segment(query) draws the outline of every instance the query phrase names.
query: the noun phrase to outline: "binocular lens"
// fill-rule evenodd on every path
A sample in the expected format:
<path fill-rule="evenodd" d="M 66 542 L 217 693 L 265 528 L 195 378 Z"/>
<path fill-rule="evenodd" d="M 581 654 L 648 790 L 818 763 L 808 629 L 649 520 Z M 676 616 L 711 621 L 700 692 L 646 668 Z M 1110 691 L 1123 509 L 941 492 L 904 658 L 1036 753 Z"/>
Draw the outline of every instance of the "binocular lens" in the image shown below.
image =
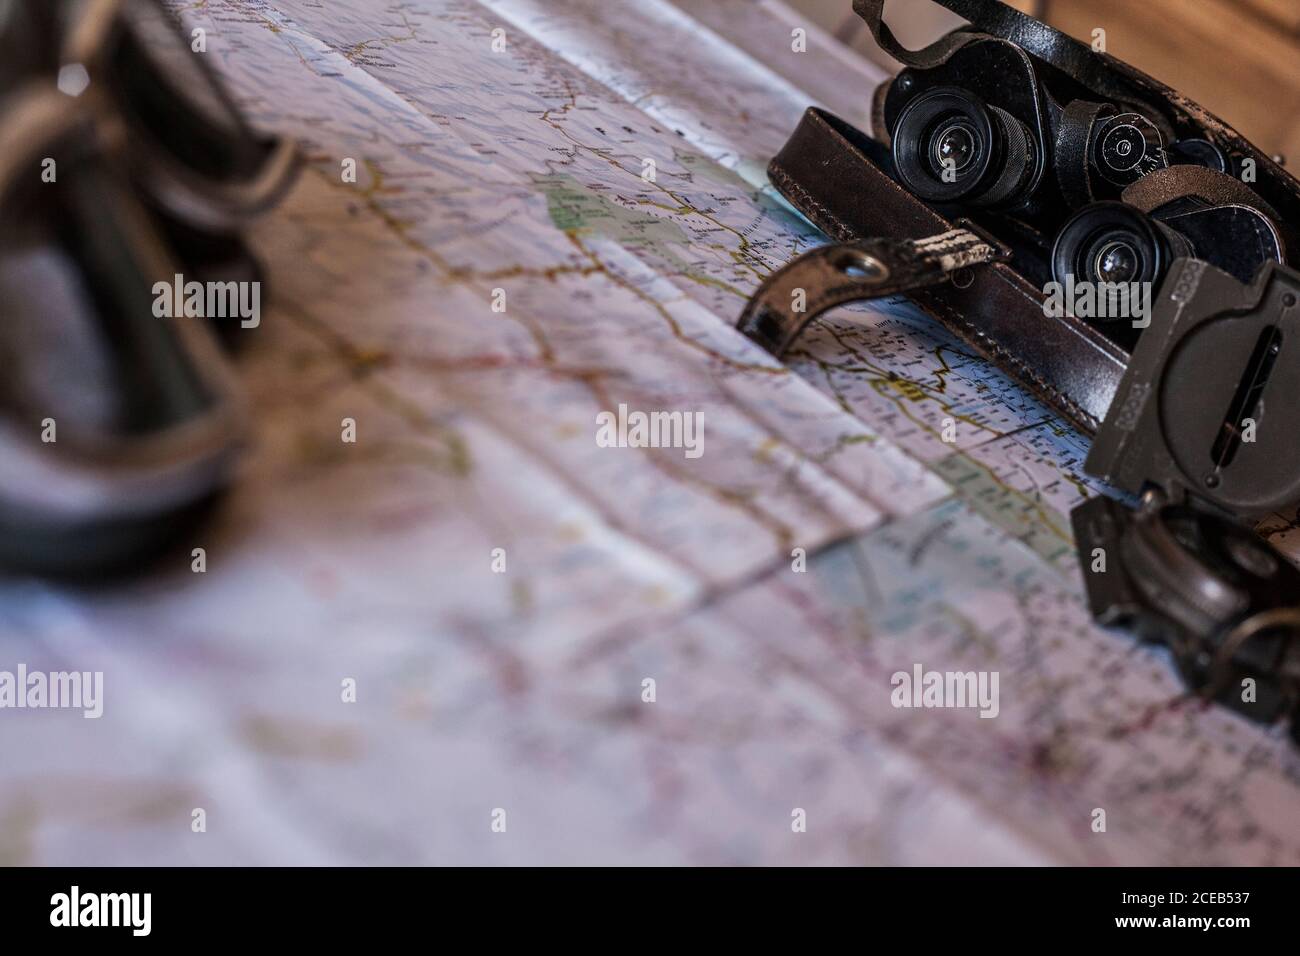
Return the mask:
<path fill-rule="evenodd" d="M 1141 259 L 1138 251 L 1127 239 L 1110 239 L 1099 249 L 1094 260 L 1093 271 L 1101 282 L 1131 282 L 1139 272 Z"/>
<path fill-rule="evenodd" d="M 947 121 L 933 138 L 931 151 L 932 169 L 936 175 L 941 175 L 944 169 L 950 167 L 959 172 L 967 167 L 974 158 L 977 151 L 977 134 L 967 121 L 959 119 Z"/>
<path fill-rule="evenodd" d="M 1175 256 L 1194 254 L 1191 244 L 1185 237 L 1134 207 L 1118 201 L 1104 201 L 1085 207 L 1068 220 L 1058 235 L 1052 253 L 1053 280 L 1065 284 L 1071 275 L 1076 282 L 1107 283 L 1160 282 Z"/>
<path fill-rule="evenodd" d="M 898 176 L 913 193 L 928 201 L 979 206 L 1011 205 L 1023 197 L 1039 163 L 1039 150 L 1035 137 L 1021 121 L 1000 108 L 986 105 L 968 91 L 955 87 L 943 87 L 919 95 L 901 112 L 893 134 L 893 157 Z"/>

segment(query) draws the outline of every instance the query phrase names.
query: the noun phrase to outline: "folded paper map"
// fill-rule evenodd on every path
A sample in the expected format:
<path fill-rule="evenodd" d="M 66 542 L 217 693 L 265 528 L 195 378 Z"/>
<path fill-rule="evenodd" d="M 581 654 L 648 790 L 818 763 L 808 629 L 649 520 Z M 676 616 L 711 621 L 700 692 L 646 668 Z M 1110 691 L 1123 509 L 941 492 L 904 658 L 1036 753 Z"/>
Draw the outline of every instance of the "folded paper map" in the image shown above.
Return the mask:
<path fill-rule="evenodd" d="M 903 300 L 835 311 L 809 330 L 784 366 L 736 333 L 732 324 L 762 277 L 823 237 L 767 184 L 763 169 L 810 104 L 864 124 L 880 72 L 775 0 L 202 0 L 174 3 L 256 124 L 299 139 L 308 165 L 293 195 L 252 234 L 268 281 L 259 326 L 236 332 L 257 442 L 227 500 L 182 552 L 126 581 L 80 590 L 19 578 L 0 581 L 0 672 L 26 675 L 0 707 L 0 862 L 52 864 L 1042 864 L 1300 864 L 1300 757 L 1283 734 L 1186 696 L 1166 654 L 1090 623 L 1066 514 L 1097 487 L 1080 472 L 1087 441 Z M 25 692 L 31 674 L 85 676 L 85 707 Z M 1297 531 L 1280 515 L 1266 529 L 1284 546 Z"/>

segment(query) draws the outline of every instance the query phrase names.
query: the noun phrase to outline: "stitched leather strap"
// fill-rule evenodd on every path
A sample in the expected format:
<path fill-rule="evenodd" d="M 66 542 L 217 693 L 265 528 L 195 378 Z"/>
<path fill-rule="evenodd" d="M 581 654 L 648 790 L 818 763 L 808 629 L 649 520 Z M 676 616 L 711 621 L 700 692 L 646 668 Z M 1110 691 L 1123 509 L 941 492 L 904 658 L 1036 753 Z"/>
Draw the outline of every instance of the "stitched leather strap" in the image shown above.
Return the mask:
<path fill-rule="evenodd" d="M 800 256 L 767 278 L 750 301 L 736 326 L 746 335 L 777 356 L 783 355 L 808 323 L 832 307 L 854 301 L 908 293 L 941 283 L 955 270 L 993 261 L 1005 252 L 970 230 L 959 229 L 920 240 L 873 239 L 820 247 Z"/>

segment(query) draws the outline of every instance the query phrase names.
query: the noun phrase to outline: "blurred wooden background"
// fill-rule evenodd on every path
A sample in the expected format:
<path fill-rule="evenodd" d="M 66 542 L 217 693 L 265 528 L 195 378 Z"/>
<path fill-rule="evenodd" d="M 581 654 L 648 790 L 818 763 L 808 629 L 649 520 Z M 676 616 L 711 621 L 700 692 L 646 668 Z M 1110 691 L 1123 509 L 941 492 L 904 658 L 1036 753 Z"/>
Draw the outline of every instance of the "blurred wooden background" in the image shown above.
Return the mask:
<path fill-rule="evenodd" d="M 1212 110 L 1265 150 L 1289 156 L 1293 172 L 1300 166 L 1300 0 L 1017 0 L 1012 4 L 1089 43 L 1095 28 L 1105 28 L 1108 52 L 1133 64 Z M 900 39 L 914 48 L 962 22 L 929 0 L 889 0 L 886 19 Z M 872 58 L 894 69 L 894 63 L 878 49 L 851 9 L 851 0 L 786 0 L 791 5 Z"/>

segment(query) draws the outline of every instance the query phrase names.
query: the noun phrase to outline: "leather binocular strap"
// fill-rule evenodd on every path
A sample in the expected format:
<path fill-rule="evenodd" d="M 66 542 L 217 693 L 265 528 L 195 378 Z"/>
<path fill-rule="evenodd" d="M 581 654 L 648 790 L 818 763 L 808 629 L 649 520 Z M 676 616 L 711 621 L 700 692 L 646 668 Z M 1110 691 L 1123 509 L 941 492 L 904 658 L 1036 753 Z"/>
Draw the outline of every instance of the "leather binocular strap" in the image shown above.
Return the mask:
<path fill-rule="evenodd" d="M 934 67 L 946 61 L 949 56 L 972 38 L 974 34 L 950 33 L 934 43 L 920 50 L 912 51 L 902 46 L 883 19 L 885 0 L 854 0 L 853 9 L 866 23 L 878 45 L 895 59 L 908 66 L 924 69 Z M 949 3 L 942 3 L 946 8 Z"/>
<path fill-rule="evenodd" d="M 932 0 L 969 22 L 973 29 L 950 33 L 923 49 L 913 51 L 903 47 L 883 20 L 885 0 L 854 0 L 853 9 L 866 23 L 877 43 L 894 58 L 909 67 L 924 69 L 941 64 L 955 51 L 981 34 L 1008 40 L 1044 60 L 1093 89 L 1121 100 L 1128 100 L 1130 93 L 1108 73 L 1104 62 L 1089 46 L 998 0 Z"/>
<path fill-rule="evenodd" d="M 920 240 L 872 239 L 820 247 L 800 256 L 767 278 L 746 306 L 736 328 L 773 354 L 781 357 L 809 322 L 836 305 L 911 292 L 944 282 L 952 271 L 993 261 L 1001 251 L 974 233 L 961 228 Z"/>
<path fill-rule="evenodd" d="M 769 351 L 780 356 L 818 313 L 843 303 L 905 293 L 975 348 L 1088 433 L 1095 431 L 1108 410 L 1126 366 L 1128 355 L 1084 322 L 1069 316 L 1055 318 L 1044 315 L 1042 292 L 1004 262 L 1007 250 L 969 224 L 949 222 L 890 178 L 888 150 L 853 126 L 819 109 L 810 109 L 768 169 L 771 182 L 800 212 L 840 244 L 812 251 L 769 276 L 744 312 L 737 327 Z"/>
<path fill-rule="evenodd" d="M 1053 152 L 1053 164 L 1057 181 L 1067 202 L 1072 209 L 1077 209 L 1094 201 L 1088 152 L 1094 126 L 1099 119 L 1114 111 L 1110 105 L 1075 99 L 1064 108 Z"/>
<path fill-rule="evenodd" d="M 1174 165 L 1148 174 L 1126 188 L 1121 197 L 1124 202 L 1148 213 L 1171 201 L 1188 196 L 1196 196 L 1213 205 L 1242 205 L 1257 209 L 1276 223 L 1285 224 L 1283 217 L 1248 186 L 1234 176 L 1204 167 L 1189 165 Z"/>

